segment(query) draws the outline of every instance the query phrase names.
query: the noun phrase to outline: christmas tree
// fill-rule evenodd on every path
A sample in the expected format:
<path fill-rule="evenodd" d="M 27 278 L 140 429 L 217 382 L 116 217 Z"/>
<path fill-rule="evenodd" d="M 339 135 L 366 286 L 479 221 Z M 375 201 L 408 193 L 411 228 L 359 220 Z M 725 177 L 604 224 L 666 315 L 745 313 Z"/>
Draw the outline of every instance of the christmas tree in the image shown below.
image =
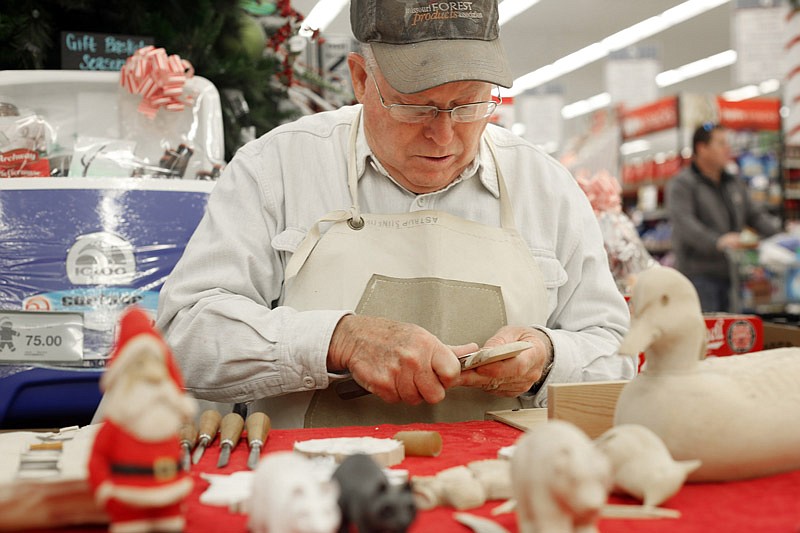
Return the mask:
<path fill-rule="evenodd" d="M 221 94 L 225 129 L 225 156 L 228 161 L 237 149 L 249 139 L 262 134 L 294 116 L 296 111 L 287 104 L 287 89 L 291 83 L 293 54 L 287 50 L 287 41 L 296 34 L 303 17 L 292 8 L 289 0 L 139 0 L 135 1 L 105 0 L 17 0 L 7 3 L 0 12 L 0 69 L 60 69 L 60 45 L 58 39 L 61 31 L 95 32 L 152 37 L 155 45 L 190 62 L 196 73 L 213 82 Z M 271 24 L 261 24 L 268 17 Z"/>

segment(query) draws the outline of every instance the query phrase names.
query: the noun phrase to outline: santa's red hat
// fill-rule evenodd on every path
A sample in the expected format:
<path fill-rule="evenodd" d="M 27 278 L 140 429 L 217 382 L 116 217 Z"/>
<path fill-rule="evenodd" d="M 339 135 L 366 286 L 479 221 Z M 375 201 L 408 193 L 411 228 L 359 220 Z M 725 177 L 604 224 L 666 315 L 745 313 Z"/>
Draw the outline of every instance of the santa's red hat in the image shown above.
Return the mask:
<path fill-rule="evenodd" d="M 142 353 L 154 353 L 162 356 L 171 378 L 179 389 L 183 390 L 184 385 L 181 373 L 168 346 L 154 326 L 151 318 L 146 312 L 137 306 L 128 306 L 121 316 L 118 327 L 116 344 L 105 371 L 100 380 L 100 388 L 104 391 L 111 387 L 126 370 Z"/>

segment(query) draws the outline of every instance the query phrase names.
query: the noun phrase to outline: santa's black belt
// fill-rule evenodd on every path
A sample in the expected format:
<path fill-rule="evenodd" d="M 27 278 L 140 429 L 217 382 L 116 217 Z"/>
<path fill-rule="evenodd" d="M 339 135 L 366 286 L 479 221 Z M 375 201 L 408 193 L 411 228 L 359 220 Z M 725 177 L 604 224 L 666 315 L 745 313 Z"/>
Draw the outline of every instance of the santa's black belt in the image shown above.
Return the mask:
<path fill-rule="evenodd" d="M 174 478 L 182 469 L 180 462 L 173 458 L 166 457 L 156 459 L 151 466 L 117 463 L 112 463 L 109 468 L 113 474 L 122 475 L 139 476 L 143 475 L 152 476 L 158 480 L 168 480 Z"/>

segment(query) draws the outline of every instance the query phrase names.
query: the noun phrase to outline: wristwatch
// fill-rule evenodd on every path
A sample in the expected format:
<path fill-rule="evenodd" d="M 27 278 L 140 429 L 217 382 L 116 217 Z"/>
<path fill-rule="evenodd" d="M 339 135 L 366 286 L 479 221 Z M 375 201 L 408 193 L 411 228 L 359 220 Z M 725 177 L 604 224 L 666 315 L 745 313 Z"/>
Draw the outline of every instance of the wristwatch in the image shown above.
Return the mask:
<path fill-rule="evenodd" d="M 530 389 L 530 393 L 537 394 L 541 388 L 548 376 L 550 372 L 554 365 L 554 356 L 551 356 L 550 360 L 544 369 L 542 373 L 540 378 L 534 383 Z"/>

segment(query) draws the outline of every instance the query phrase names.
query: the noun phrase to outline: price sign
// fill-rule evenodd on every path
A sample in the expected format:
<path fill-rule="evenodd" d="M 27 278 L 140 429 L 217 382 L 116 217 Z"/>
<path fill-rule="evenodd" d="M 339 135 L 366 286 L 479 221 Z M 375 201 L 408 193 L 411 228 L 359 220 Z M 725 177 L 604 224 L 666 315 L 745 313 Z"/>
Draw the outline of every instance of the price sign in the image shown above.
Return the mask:
<path fill-rule="evenodd" d="M 83 356 L 83 315 L 79 313 L 0 311 L 0 360 L 34 362 L 58 362 L 81 361 Z"/>

